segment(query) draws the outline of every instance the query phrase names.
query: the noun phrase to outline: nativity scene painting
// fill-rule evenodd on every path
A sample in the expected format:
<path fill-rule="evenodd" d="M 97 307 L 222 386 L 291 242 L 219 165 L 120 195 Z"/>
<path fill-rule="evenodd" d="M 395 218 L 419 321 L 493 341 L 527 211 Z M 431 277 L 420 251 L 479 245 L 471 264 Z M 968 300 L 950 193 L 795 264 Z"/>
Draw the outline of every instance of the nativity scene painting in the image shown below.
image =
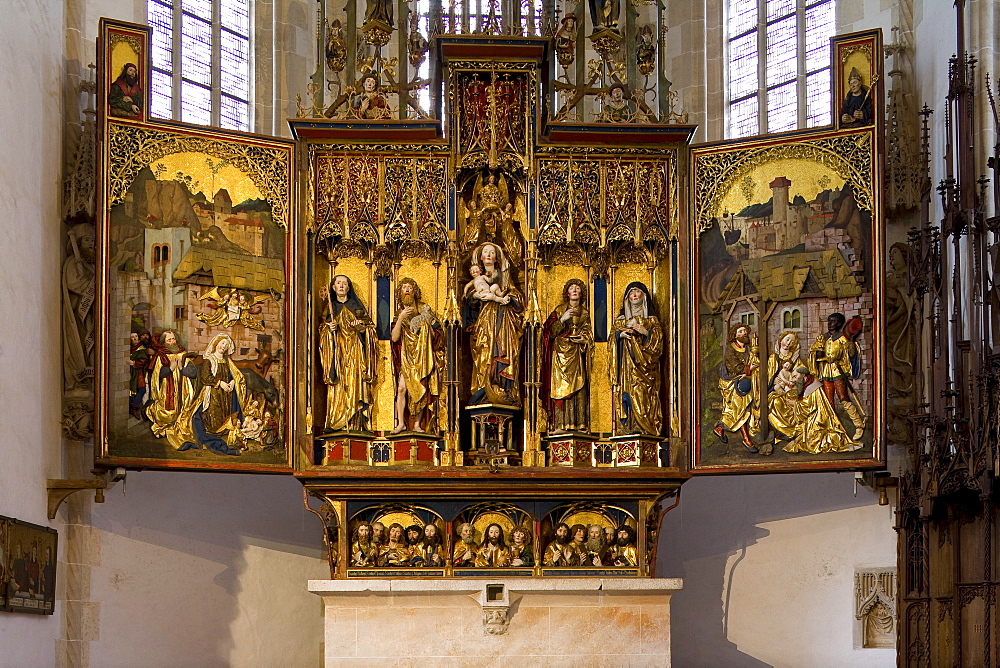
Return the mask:
<path fill-rule="evenodd" d="M 135 132 L 160 135 L 148 144 L 139 143 L 139 154 L 111 154 L 112 168 L 123 176 L 107 211 L 103 262 L 109 285 L 104 307 L 108 319 L 105 346 L 108 458 L 157 462 L 181 462 L 190 467 L 287 467 L 287 371 L 284 359 L 287 338 L 286 221 L 275 218 L 275 193 L 262 191 L 262 180 L 251 173 L 255 166 L 245 153 L 221 142 L 111 125 L 113 137 Z M 163 152 L 152 147 L 172 142 L 178 150 Z M 283 147 L 271 157 L 288 159 Z"/>
<path fill-rule="evenodd" d="M 698 182 L 698 275 L 696 335 L 699 388 L 696 466 L 711 470 L 735 467 L 819 468 L 877 459 L 880 445 L 881 371 L 878 361 L 883 327 L 873 279 L 881 269 L 879 238 L 875 231 L 878 192 L 872 186 L 872 134 L 843 134 L 792 143 L 760 142 L 694 150 Z"/>

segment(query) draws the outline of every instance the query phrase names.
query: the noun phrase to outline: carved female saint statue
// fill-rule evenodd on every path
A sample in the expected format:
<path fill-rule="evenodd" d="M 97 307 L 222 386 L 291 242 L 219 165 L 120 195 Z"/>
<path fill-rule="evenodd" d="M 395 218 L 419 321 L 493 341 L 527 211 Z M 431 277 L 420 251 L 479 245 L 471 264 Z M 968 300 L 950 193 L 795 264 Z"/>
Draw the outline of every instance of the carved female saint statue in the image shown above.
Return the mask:
<path fill-rule="evenodd" d="M 660 435 L 662 424 L 660 397 L 661 374 L 660 361 L 663 344 L 661 325 L 647 287 L 641 282 L 632 282 L 625 289 L 622 306 L 612 328 L 613 343 L 610 347 L 611 354 L 612 412 L 614 433 L 618 435 L 631 434 Z"/>
<path fill-rule="evenodd" d="M 543 351 L 542 376 L 543 390 L 549 415 L 549 433 L 567 431 L 585 431 L 589 429 L 589 406 L 590 398 L 589 383 L 590 361 L 589 356 L 593 338 L 587 306 L 586 287 L 582 280 L 576 278 L 568 280 L 563 289 L 563 301 L 548 317 L 543 326 Z"/>
<path fill-rule="evenodd" d="M 324 382 L 327 386 L 326 419 L 326 430 L 366 430 L 369 426 L 373 396 L 372 388 L 376 374 L 375 327 L 366 309 L 358 297 L 349 278 L 338 274 L 333 280 L 331 292 L 327 293 L 329 312 L 320 329 L 320 353 Z"/>
<path fill-rule="evenodd" d="M 524 297 L 513 281 L 509 264 L 501 248 L 497 244 L 485 243 L 475 249 L 472 260 L 482 271 L 483 275 L 491 285 L 498 285 L 500 290 L 469 291 L 463 299 L 463 323 L 471 334 L 471 349 L 473 360 L 470 405 L 489 403 L 520 406 L 520 379 L 519 375 L 521 344 L 524 325 L 523 321 Z"/>

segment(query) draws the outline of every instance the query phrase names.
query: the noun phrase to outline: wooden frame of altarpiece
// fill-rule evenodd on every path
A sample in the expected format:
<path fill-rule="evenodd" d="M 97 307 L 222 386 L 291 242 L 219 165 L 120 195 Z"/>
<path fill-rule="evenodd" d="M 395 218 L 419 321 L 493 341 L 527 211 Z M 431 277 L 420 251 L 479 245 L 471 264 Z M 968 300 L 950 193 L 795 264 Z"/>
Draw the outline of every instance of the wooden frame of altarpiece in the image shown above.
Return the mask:
<path fill-rule="evenodd" d="M 443 124 L 434 120 L 292 119 L 293 141 L 150 119 L 141 98 L 150 85 L 149 28 L 104 19 L 99 42 L 97 417 L 96 466 L 295 474 L 303 482 L 306 505 L 323 519 L 334 577 L 505 575 L 652 575 L 663 499 L 676 496 L 689 473 L 688 448 L 697 431 L 692 324 L 694 238 L 686 198 L 691 125 L 545 122 L 539 92 L 546 85 L 547 39 L 468 35 L 442 36 L 436 42 L 438 67 L 449 110 Z M 447 556 L 465 524 L 478 540 L 495 523 L 508 535 L 520 527 L 531 545 L 531 565 L 477 566 L 446 560 L 412 569 L 352 562 L 353 531 L 379 522 L 438 526 Z M 588 300 L 585 417 L 590 428 L 553 431 L 548 423 L 565 405 L 551 402 L 546 322 L 575 282 Z M 402 432 L 396 431 L 393 329 L 406 282 L 422 290 L 415 308 L 429 307 L 436 379 L 420 418 L 405 412 Z M 517 361 L 491 357 L 506 374 L 488 376 L 475 400 L 477 314 L 469 312 L 470 265 L 495 261 L 493 276 L 501 276 L 515 322 L 496 315 L 497 332 L 513 322 L 520 333 Z M 561 522 L 630 530 L 636 554 L 614 565 L 547 564 L 542 549 Z M 623 369 L 616 326 L 625 324 L 626 287 L 655 321 L 664 342 L 643 372 Z M 345 378 L 357 380 L 356 412 L 338 413 Z M 337 341 L 335 321 L 356 329 L 359 346 Z M 646 411 L 634 410 L 645 384 L 656 389 Z M 496 113 L 499 98 L 520 114 Z M 655 430 L 634 427 L 656 413 Z"/>

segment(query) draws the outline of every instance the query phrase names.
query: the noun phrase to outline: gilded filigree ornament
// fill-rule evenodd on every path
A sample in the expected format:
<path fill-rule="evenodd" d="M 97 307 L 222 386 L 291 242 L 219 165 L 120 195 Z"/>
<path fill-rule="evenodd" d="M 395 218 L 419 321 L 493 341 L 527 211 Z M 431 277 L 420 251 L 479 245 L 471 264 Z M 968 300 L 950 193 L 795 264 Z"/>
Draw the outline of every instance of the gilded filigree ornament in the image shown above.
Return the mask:
<path fill-rule="evenodd" d="M 721 216 L 722 195 L 747 175 L 760 166 L 780 159 L 799 159 L 815 161 L 832 170 L 842 178 L 854 185 L 856 202 L 860 208 L 871 211 L 873 206 L 872 179 L 872 136 L 870 132 L 856 132 L 817 139 L 784 144 L 747 148 L 737 156 L 723 152 L 701 156 L 698 163 L 698 170 L 695 188 L 695 203 L 697 214 L 697 230 L 702 231 L 711 228 L 713 219 Z"/>
<path fill-rule="evenodd" d="M 223 141 L 209 136 L 164 131 L 128 124 L 108 123 L 108 139 L 110 156 L 107 205 L 112 206 L 122 202 L 140 170 L 171 154 L 184 152 L 203 153 L 222 160 L 227 160 L 246 173 L 271 206 L 274 222 L 283 228 L 288 228 L 288 212 L 284 209 L 288 196 L 288 176 L 290 168 L 287 151 L 254 144 Z"/>

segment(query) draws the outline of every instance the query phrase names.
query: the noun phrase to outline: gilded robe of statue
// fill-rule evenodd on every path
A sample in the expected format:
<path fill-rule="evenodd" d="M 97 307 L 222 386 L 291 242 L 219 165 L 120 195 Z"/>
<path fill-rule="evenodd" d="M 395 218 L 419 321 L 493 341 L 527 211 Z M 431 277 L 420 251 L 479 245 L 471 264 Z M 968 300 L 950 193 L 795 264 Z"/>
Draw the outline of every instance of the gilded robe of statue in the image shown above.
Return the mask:
<path fill-rule="evenodd" d="M 471 292 L 464 300 L 463 321 L 470 331 L 473 365 L 470 405 L 489 403 L 520 406 L 520 365 L 521 345 L 524 326 L 523 318 L 524 296 L 511 281 L 509 265 L 499 245 L 487 243 L 478 248 L 473 259 L 493 281 L 501 287 L 499 293 L 490 293 L 482 298 Z"/>
<path fill-rule="evenodd" d="M 723 431 L 734 432 L 741 432 L 745 446 L 749 448 L 753 447 L 750 437 L 759 433 L 759 419 L 754 409 L 757 405 L 759 394 L 757 375 L 759 360 L 756 344 L 752 341 L 749 326 L 739 324 L 732 327 L 719 370 L 718 386 L 722 399 L 723 410 L 715 432 L 722 437 Z"/>
<path fill-rule="evenodd" d="M 443 337 L 439 321 L 427 303 L 421 301 L 419 288 L 412 279 L 403 279 L 398 289 L 397 303 L 401 309 L 392 325 L 390 338 L 393 364 L 397 384 L 402 383 L 396 390 L 400 393 L 405 393 L 405 407 L 400 406 L 397 410 L 395 431 L 401 431 L 406 428 L 414 428 L 427 432 L 437 432 L 439 428 L 438 417 L 442 383 L 441 374 L 445 360 Z"/>
<path fill-rule="evenodd" d="M 612 376 L 613 426 L 615 434 L 640 434 L 658 436 L 662 428 L 662 413 L 660 399 L 661 372 L 660 361 L 663 346 L 662 329 L 647 288 L 642 282 L 632 282 L 625 290 L 622 307 L 613 325 L 610 367 Z"/>
<path fill-rule="evenodd" d="M 564 288 L 564 301 L 548 317 L 543 326 L 543 355 L 542 372 L 543 394 L 549 416 L 549 428 L 551 432 L 564 431 L 587 431 L 589 427 L 590 390 L 589 386 L 590 348 L 593 342 L 593 335 L 586 303 L 583 282 L 578 279 L 571 279 Z"/>
<path fill-rule="evenodd" d="M 376 342 L 375 327 L 366 309 L 357 296 L 348 278 L 338 275 L 334 280 L 334 290 L 330 297 L 330 314 L 320 330 L 320 355 L 323 372 L 323 380 L 327 387 L 326 418 L 326 430 L 365 430 L 369 427 L 373 397 L 372 387 L 376 377 Z"/>
<path fill-rule="evenodd" d="M 488 542 L 484 542 L 477 551 L 474 563 L 476 567 L 492 567 L 497 568 L 510 566 L 510 550 L 505 546 L 501 544 L 491 544 Z"/>
<path fill-rule="evenodd" d="M 238 455 L 242 440 L 240 429 L 243 418 L 243 408 L 247 403 L 249 397 L 245 378 L 231 358 L 236 346 L 229 335 L 221 334 L 214 336 L 203 355 L 204 359 L 200 366 L 186 365 L 181 372 L 186 378 L 197 378 L 197 391 L 193 392 L 182 407 L 177 419 L 165 432 L 169 444 L 177 450 L 199 449 L 204 446 L 219 454 Z"/>

